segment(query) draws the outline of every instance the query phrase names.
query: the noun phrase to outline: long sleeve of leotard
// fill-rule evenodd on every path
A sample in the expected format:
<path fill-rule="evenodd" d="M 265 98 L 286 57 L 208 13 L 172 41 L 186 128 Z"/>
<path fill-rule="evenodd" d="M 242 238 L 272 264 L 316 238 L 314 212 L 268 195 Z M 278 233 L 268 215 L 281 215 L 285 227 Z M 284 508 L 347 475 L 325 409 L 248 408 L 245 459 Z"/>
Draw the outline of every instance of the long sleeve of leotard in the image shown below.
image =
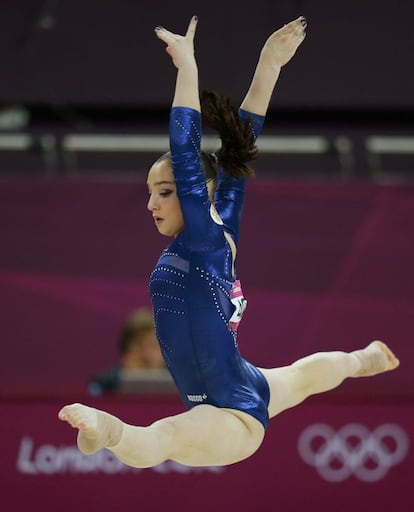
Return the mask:
<path fill-rule="evenodd" d="M 215 206 L 223 222 L 225 230 L 231 235 L 236 245 L 237 245 L 239 237 L 240 223 L 244 202 L 246 179 L 233 177 L 225 173 L 223 169 L 220 169 L 217 187 L 215 197 Z M 239 116 L 242 121 L 250 120 L 252 124 L 252 129 L 255 139 L 259 136 L 264 122 L 264 116 L 259 115 L 248 112 L 239 108 Z"/>
<path fill-rule="evenodd" d="M 170 144 L 171 158 L 176 186 L 184 221 L 184 228 L 180 236 L 187 248 L 193 251 L 212 251 L 225 244 L 223 228 L 214 221 L 210 213 L 210 202 L 201 163 L 200 151 L 201 143 L 201 113 L 189 107 L 173 107 L 170 112 Z"/>

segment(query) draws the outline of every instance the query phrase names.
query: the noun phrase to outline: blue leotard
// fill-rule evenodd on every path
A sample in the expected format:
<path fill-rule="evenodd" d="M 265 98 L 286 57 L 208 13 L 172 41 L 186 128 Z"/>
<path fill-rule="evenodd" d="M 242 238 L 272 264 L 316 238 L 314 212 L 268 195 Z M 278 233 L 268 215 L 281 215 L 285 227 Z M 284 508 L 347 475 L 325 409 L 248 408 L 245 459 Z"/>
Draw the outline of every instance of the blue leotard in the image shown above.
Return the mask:
<path fill-rule="evenodd" d="M 259 420 L 266 429 L 268 421 L 269 388 L 263 374 L 254 366 L 241 357 L 237 341 L 237 332 L 228 326 L 235 308 L 229 296 L 237 276 L 232 274 L 232 251 L 223 231 L 230 234 L 237 245 L 240 219 L 244 200 L 245 180 L 234 178 L 220 171 L 215 200 L 215 205 L 223 222 L 213 218 L 200 159 L 201 123 L 201 113 L 186 107 L 173 107 L 170 116 L 170 147 L 175 180 L 184 220 L 184 229 L 163 252 L 150 278 L 150 291 L 157 335 L 164 358 L 183 401 L 188 409 L 201 403 L 244 411 Z M 240 110 L 241 119 L 251 118 L 255 134 L 259 134 L 264 118 Z"/>

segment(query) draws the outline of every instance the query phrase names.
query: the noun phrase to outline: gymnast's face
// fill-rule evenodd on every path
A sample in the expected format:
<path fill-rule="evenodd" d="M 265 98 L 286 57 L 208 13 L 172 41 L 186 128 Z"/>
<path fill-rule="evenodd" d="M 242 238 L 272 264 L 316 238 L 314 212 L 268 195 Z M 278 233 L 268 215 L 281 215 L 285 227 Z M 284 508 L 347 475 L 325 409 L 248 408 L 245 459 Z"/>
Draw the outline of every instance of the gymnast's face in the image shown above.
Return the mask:
<path fill-rule="evenodd" d="M 147 183 L 150 195 L 147 207 L 152 214 L 154 221 L 159 232 L 166 236 L 176 236 L 182 231 L 184 224 L 180 203 L 177 196 L 172 167 L 168 160 L 162 160 L 156 162 L 151 168 L 148 174 Z"/>

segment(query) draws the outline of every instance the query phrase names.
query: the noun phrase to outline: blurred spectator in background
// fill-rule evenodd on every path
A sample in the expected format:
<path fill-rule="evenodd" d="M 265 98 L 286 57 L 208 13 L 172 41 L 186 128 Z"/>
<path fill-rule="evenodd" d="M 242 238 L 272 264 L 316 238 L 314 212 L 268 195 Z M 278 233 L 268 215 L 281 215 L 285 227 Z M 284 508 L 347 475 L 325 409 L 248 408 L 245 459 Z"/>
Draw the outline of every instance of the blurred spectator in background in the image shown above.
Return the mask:
<path fill-rule="evenodd" d="M 165 365 L 156 336 L 152 312 L 144 307 L 132 313 L 127 319 L 121 329 L 118 342 L 120 355 L 118 365 L 106 372 L 93 377 L 89 384 L 89 392 L 93 395 L 98 395 L 109 391 L 132 392 L 171 391 L 174 387 L 168 370 Z"/>

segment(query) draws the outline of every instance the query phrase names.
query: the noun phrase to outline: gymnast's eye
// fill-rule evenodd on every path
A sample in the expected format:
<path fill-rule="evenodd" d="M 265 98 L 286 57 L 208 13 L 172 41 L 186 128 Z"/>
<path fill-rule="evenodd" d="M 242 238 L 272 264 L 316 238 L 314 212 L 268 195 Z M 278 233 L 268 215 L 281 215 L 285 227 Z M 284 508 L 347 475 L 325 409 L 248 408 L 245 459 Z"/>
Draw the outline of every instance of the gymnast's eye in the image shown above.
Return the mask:
<path fill-rule="evenodd" d="M 167 197 L 172 194 L 173 190 L 169 189 L 162 189 L 161 191 L 160 189 L 159 195 L 163 197 Z"/>

